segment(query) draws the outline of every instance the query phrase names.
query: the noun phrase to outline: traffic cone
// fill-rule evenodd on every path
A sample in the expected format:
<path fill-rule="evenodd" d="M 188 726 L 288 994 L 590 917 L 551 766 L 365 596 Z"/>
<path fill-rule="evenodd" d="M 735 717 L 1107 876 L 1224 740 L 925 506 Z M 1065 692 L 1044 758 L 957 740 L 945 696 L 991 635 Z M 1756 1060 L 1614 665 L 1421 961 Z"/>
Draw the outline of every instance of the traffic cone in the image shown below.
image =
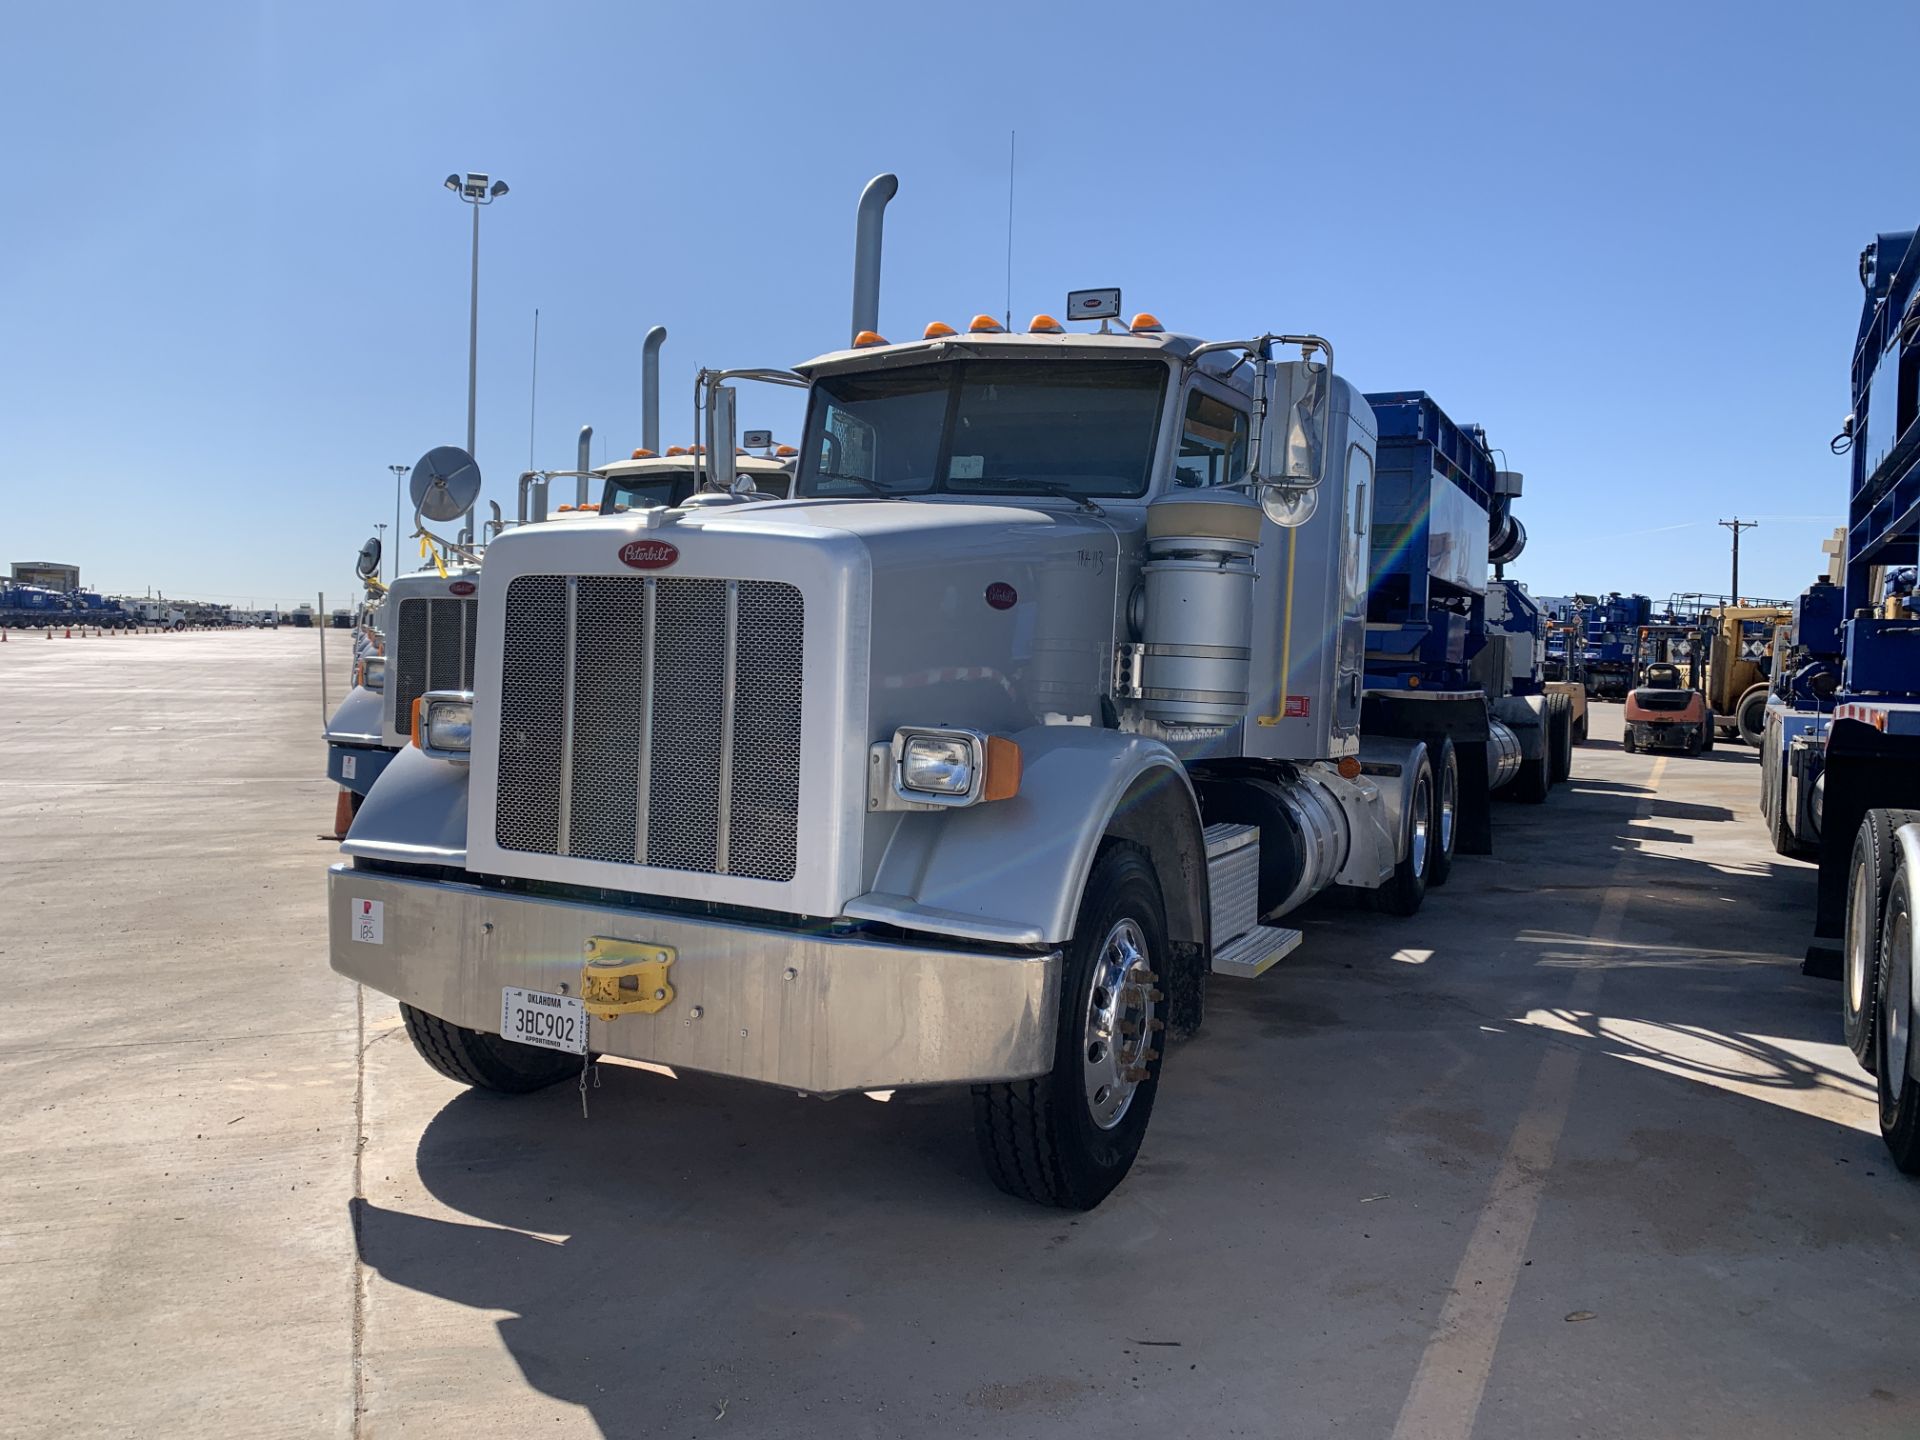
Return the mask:
<path fill-rule="evenodd" d="M 335 839 L 344 839 L 353 819 L 352 799 L 351 792 L 344 787 L 338 792 L 334 822 Z"/>
<path fill-rule="evenodd" d="M 72 632 L 71 627 L 67 627 L 65 631 L 65 638 L 72 639 Z"/>

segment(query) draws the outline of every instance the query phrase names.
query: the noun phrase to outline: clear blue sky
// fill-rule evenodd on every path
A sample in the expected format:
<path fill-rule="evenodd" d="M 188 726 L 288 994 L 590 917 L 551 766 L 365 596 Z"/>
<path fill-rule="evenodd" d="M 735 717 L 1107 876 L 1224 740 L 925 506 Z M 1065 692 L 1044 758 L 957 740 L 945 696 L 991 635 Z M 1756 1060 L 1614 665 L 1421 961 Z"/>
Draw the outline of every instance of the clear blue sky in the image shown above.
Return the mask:
<path fill-rule="evenodd" d="M 650 323 L 667 324 L 667 440 L 685 440 L 694 366 L 791 363 L 844 341 L 854 198 L 876 171 L 902 177 L 889 220 L 882 327 L 897 337 L 1004 305 L 1007 138 L 1019 131 L 1012 307 L 1018 320 L 1082 285 L 1113 284 L 1175 328 L 1216 336 L 1277 327 L 1324 332 L 1362 389 L 1427 388 L 1457 420 L 1478 420 L 1528 479 L 1526 577 L 1537 591 L 1722 589 L 1730 514 L 1762 518 L 1744 542 L 1743 589 L 1788 595 L 1805 585 L 1844 506 L 1845 466 L 1825 449 L 1843 413 L 1859 296 L 1854 257 L 1875 232 L 1920 222 L 1911 104 L 1899 65 L 1920 39 L 1920 13 L 1887 6 L 1851 25 L 1808 5 L 1478 6 L 1465 22 L 1437 6 L 896 5 L 13 4 L 0 48 L 0 497 L 0 558 L 70 559 L 103 588 L 284 601 L 351 591 L 350 556 L 393 505 L 389 465 L 464 436 L 468 213 L 439 183 L 450 170 L 486 169 L 513 187 L 484 217 L 479 458 L 497 500 L 527 461 L 531 313 L 542 310 L 537 463 L 567 466 L 582 422 L 616 455 L 639 443 L 638 341 Z M 746 396 L 745 421 L 795 431 L 798 407 Z"/>

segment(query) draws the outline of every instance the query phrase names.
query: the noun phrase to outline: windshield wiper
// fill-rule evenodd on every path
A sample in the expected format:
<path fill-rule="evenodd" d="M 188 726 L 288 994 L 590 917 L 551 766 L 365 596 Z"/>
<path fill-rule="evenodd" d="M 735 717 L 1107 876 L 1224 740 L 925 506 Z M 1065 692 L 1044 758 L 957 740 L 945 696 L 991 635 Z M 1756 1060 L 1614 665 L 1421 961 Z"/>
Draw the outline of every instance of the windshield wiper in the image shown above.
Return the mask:
<path fill-rule="evenodd" d="M 895 492 L 889 487 L 868 477 L 838 472 L 820 471 L 813 478 L 820 480 L 848 481 L 863 487 L 871 493 L 886 498 L 898 498 Z"/>
<path fill-rule="evenodd" d="M 1040 493 L 1073 502 L 1091 514 L 1104 517 L 1105 510 L 1088 497 L 1078 493 L 1061 484 L 1024 476 L 1001 476 L 980 483 L 998 487 L 1009 487 L 1017 492 Z M 995 493 L 987 490 L 954 493 L 986 494 Z"/>

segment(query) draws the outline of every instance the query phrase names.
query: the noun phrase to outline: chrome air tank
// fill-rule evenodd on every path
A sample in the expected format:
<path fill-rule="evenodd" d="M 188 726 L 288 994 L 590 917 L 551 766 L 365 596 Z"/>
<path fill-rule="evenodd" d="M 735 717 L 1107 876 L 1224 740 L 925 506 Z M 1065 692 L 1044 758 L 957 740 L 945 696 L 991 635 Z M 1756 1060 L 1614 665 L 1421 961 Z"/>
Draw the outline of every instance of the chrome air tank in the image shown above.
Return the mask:
<path fill-rule="evenodd" d="M 1161 723 L 1223 730 L 1241 721 L 1248 711 L 1255 552 L 1259 543 L 1262 513 L 1253 498 L 1239 491 L 1177 489 L 1148 506 L 1141 695 L 1144 712 Z"/>

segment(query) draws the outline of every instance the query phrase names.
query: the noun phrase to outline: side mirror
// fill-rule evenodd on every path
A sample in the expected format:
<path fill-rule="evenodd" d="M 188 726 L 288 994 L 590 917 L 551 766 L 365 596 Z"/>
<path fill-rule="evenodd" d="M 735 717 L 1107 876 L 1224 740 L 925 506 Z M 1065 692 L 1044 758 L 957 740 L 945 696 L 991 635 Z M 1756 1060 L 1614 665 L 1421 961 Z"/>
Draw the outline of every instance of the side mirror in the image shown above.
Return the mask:
<path fill-rule="evenodd" d="M 363 580 L 371 578 L 379 573 L 382 555 L 382 541 L 377 537 L 370 537 L 360 549 L 355 564 L 356 574 Z"/>
<path fill-rule="evenodd" d="M 473 457 L 460 447 L 442 446 L 430 450 L 411 470 L 410 491 L 416 510 L 426 519 L 443 523 L 458 519 L 469 511 L 477 499 L 481 486 L 481 476 Z"/>
<path fill-rule="evenodd" d="M 1265 428 L 1272 438 L 1262 444 L 1258 497 L 1266 516 L 1277 525 L 1290 528 L 1306 524 L 1317 508 L 1317 488 L 1326 476 L 1331 435 L 1331 370 L 1326 364 L 1298 361 L 1273 365 Z"/>

